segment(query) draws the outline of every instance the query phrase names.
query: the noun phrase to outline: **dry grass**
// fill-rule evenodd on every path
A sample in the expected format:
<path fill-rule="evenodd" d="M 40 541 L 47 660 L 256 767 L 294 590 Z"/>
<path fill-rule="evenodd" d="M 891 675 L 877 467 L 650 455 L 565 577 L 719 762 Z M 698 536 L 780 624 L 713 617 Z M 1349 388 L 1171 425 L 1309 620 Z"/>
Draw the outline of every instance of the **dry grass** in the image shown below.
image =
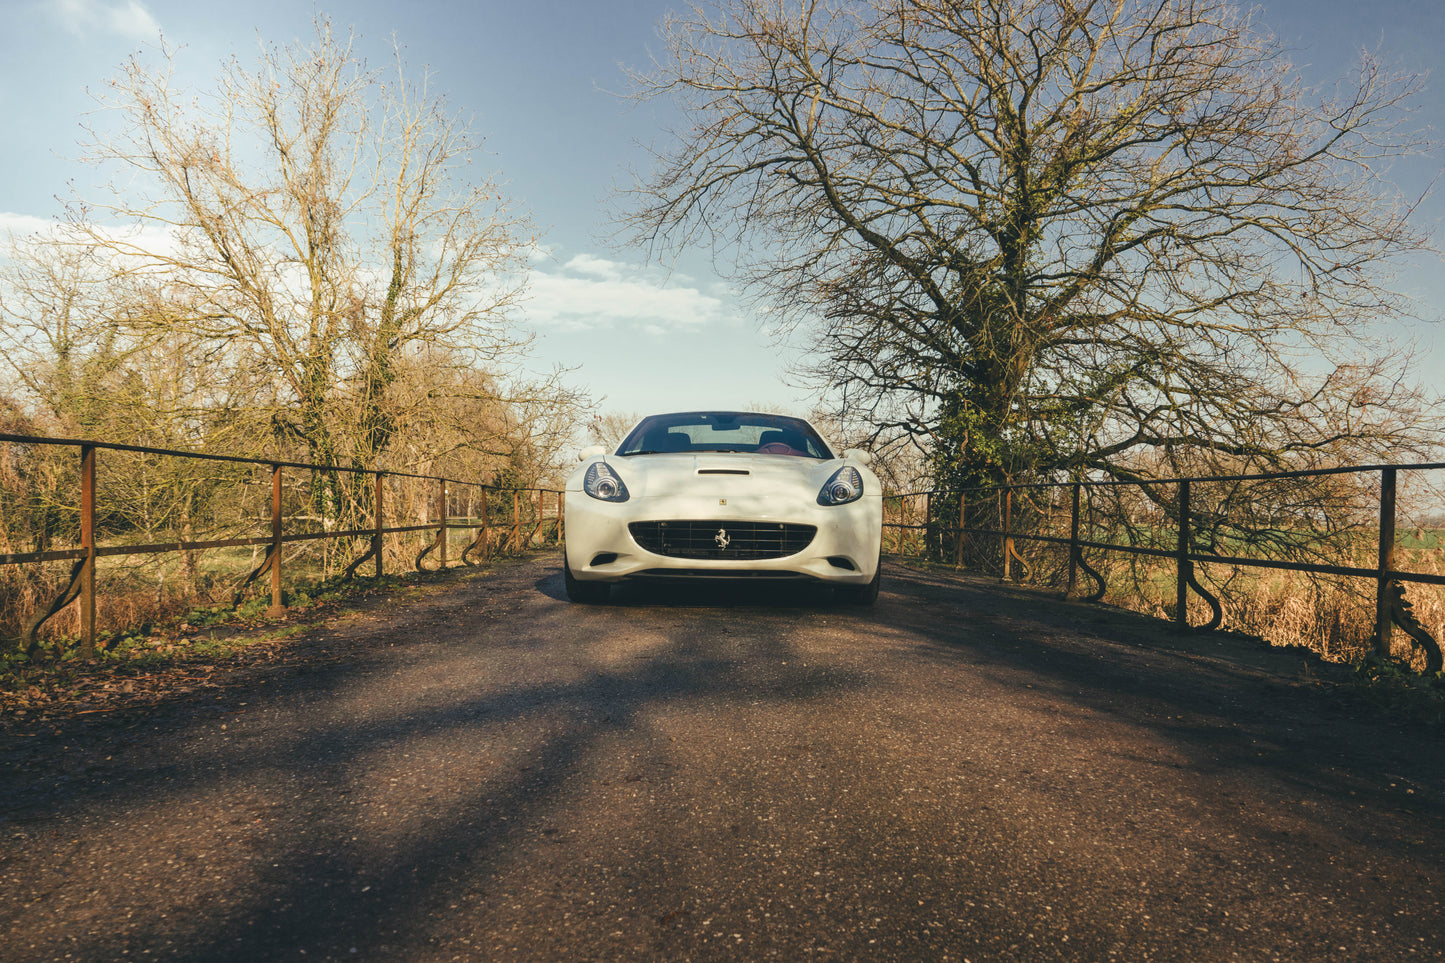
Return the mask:
<path fill-rule="evenodd" d="M 1329 578 L 1299 573 L 1220 565 L 1199 565 L 1195 576 L 1219 599 L 1224 614 L 1222 629 L 1264 639 L 1272 645 L 1310 649 L 1326 661 L 1358 665 L 1374 652 L 1375 616 L 1374 582 L 1363 578 Z M 1113 565 L 1106 570 L 1109 586 L 1106 601 L 1172 621 L 1176 613 L 1173 564 L 1142 566 Z M 1434 586 L 1407 582 L 1405 597 L 1415 618 L 1437 641 L 1445 637 L 1445 592 Z M 1445 574 L 1445 558 L 1437 551 L 1400 551 L 1395 562 L 1398 570 L 1433 575 Z M 1398 627 L 1392 634 L 1392 658 L 1419 673 L 1426 669 L 1424 652 Z M 1190 590 L 1188 620 L 1191 625 L 1206 624 L 1212 615 L 1207 602 Z"/>

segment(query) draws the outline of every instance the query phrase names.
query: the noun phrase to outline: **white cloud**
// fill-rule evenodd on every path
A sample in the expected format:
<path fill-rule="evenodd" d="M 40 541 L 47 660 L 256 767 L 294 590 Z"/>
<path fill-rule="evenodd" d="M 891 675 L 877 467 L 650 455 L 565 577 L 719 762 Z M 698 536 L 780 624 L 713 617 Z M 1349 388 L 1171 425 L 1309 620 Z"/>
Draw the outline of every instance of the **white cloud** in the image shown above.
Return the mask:
<path fill-rule="evenodd" d="M 7 256 L 11 244 L 21 247 L 33 241 L 62 241 L 81 246 L 97 244 L 103 249 L 127 252 L 113 255 L 116 264 L 135 267 L 153 264 L 153 259 L 175 256 L 181 248 L 181 238 L 176 228 L 153 225 L 121 225 L 94 223 L 80 228 L 65 222 L 9 212 L 0 212 L 0 258 Z"/>
<path fill-rule="evenodd" d="M 84 35 L 94 31 L 117 34 L 130 39 L 153 40 L 159 37 L 161 31 L 159 23 L 144 5 L 136 0 L 52 0 L 50 7 L 66 29 L 77 35 Z"/>
<path fill-rule="evenodd" d="M 56 227 L 55 222 L 51 219 L 10 212 L 0 212 L 0 235 L 13 235 L 17 240 L 36 233 L 48 233 Z"/>
<path fill-rule="evenodd" d="M 533 325 L 571 331 L 620 328 L 660 337 L 677 330 L 736 323 L 737 317 L 728 309 L 727 291 L 715 289 L 705 293 L 686 279 L 657 271 L 584 253 L 575 255 L 559 267 L 547 269 L 535 261 L 524 314 Z"/>
<path fill-rule="evenodd" d="M 581 253 L 571 258 L 563 267 L 578 273 L 614 281 L 621 280 L 624 266 L 616 262 L 598 257 L 585 253 Z"/>

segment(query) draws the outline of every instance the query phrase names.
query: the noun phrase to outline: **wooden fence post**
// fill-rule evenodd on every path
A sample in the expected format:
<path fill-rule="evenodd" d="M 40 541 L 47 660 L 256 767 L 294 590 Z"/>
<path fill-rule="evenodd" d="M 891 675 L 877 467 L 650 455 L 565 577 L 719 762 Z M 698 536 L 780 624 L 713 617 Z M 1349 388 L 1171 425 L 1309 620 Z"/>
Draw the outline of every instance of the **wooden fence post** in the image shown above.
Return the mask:
<path fill-rule="evenodd" d="M 512 511 L 512 527 L 509 539 L 509 551 L 514 552 L 520 551 L 520 535 L 521 529 L 520 506 L 520 490 L 513 488 Z"/>
<path fill-rule="evenodd" d="M 81 450 L 80 470 L 81 492 L 81 547 L 85 554 L 81 575 L 79 616 L 82 640 L 82 658 L 92 661 L 96 656 L 96 592 L 95 485 L 96 451 L 94 445 L 82 445 Z"/>
<path fill-rule="evenodd" d="M 1192 564 L 1189 558 L 1191 544 L 1190 495 L 1190 482 L 1186 479 L 1179 482 L 1178 503 L 1178 526 L 1176 550 L 1176 613 L 1175 622 L 1181 628 L 1187 628 L 1187 598 L 1188 580 L 1191 574 Z"/>
<path fill-rule="evenodd" d="M 480 490 L 480 512 L 482 523 L 481 528 L 482 542 L 485 557 L 490 558 L 491 554 L 489 526 L 489 513 L 487 493 L 487 488 L 483 486 Z"/>
<path fill-rule="evenodd" d="M 266 614 L 270 617 L 279 617 L 285 614 L 286 609 L 283 602 L 282 587 L 282 465 L 272 464 L 272 540 L 271 551 L 273 560 L 270 567 L 271 593 L 271 605 Z"/>
<path fill-rule="evenodd" d="M 1079 532 L 1080 526 L 1081 484 L 1077 482 L 1072 486 L 1072 500 L 1069 551 L 1069 561 L 1065 597 L 1073 598 L 1076 594 L 1078 561 L 1081 551 Z"/>
<path fill-rule="evenodd" d="M 446 481 L 443 477 L 439 482 L 439 529 L 438 533 L 439 553 L 439 571 L 447 569 L 447 535 L 448 531 L 447 524 L 449 507 Z"/>
<path fill-rule="evenodd" d="M 383 577 L 384 571 L 383 552 L 384 554 L 383 487 L 384 472 L 377 471 L 375 475 L 374 508 L 374 519 L 373 550 L 375 558 L 375 576 L 379 579 Z"/>
<path fill-rule="evenodd" d="M 933 558 L 932 551 L 935 528 L 933 521 L 932 502 L 932 491 L 924 493 L 924 535 L 923 556 L 927 561 Z"/>
<path fill-rule="evenodd" d="M 1388 658 L 1391 650 L 1392 618 L 1392 605 L 1390 595 L 1390 574 L 1393 569 L 1396 531 L 1396 501 L 1397 471 L 1392 466 L 1382 469 L 1380 496 L 1377 574 L 1376 579 L 1376 618 L 1375 651 L 1381 658 Z"/>

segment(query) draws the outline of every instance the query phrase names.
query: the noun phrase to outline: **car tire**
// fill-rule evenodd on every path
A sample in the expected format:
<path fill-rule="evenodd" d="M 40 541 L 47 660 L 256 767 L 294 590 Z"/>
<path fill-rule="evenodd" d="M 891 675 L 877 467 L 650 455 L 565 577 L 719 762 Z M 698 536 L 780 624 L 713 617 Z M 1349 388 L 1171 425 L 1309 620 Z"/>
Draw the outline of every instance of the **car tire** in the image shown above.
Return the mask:
<path fill-rule="evenodd" d="M 848 586 L 838 587 L 839 598 L 847 604 L 861 606 L 872 606 L 878 597 L 881 578 L 881 554 L 873 578 L 867 585 L 857 586 Z"/>
<path fill-rule="evenodd" d="M 564 586 L 566 595 L 569 601 L 586 604 L 601 604 L 608 600 L 610 586 L 606 583 L 580 581 L 574 578 L 564 552 Z"/>

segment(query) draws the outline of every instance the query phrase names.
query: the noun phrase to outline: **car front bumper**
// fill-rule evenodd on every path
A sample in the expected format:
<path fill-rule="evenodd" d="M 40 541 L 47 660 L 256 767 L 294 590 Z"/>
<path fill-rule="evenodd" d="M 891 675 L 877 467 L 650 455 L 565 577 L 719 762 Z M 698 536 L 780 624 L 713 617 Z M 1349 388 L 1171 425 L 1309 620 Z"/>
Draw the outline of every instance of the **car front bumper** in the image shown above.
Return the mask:
<path fill-rule="evenodd" d="M 766 495 L 720 498 L 701 495 L 634 498 L 622 503 L 608 503 L 569 489 L 566 500 L 565 545 L 567 564 L 575 580 L 616 582 L 631 578 L 809 578 L 836 584 L 866 585 L 873 579 L 878 563 L 881 539 L 882 497 L 868 495 L 845 506 L 799 505 L 797 499 Z M 658 554 L 641 547 L 628 529 L 630 523 L 640 521 L 683 521 L 696 519 L 813 525 L 817 530 L 809 546 L 796 554 L 770 559 L 687 558 Z"/>

